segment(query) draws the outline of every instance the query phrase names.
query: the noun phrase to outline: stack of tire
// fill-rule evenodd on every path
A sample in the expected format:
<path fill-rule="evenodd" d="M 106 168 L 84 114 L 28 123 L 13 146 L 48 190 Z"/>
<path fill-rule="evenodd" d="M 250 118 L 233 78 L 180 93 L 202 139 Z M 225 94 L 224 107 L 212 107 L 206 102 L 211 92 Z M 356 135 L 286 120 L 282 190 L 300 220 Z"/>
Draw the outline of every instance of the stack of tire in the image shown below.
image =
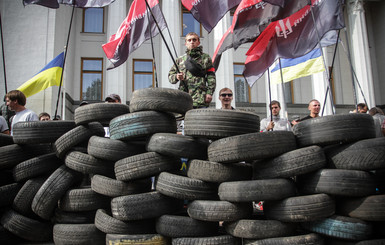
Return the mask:
<path fill-rule="evenodd" d="M 113 162 L 93 158 L 86 153 L 88 142 L 91 137 L 104 136 L 105 132 L 102 123 L 97 120 L 88 121 L 79 121 L 48 121 L 18 122 L 13 129 L 13 137 L 1 135 L 0 158 L 1 180 L 0 193 L 1 221 L 0 244 L 22 244 L 30 242 L 39 242 L 39 244 L 52 244 L 52 240 L 57 244 L 80 244 L 79 237 L 73 236 L 71 229 L 67 224 L 84 223 L 79 229 L 81 233 L 88 232 L 98 235 L 97 243 L 102 244 L 105 235 L 95 228 L 94 221 L 96 210 L 102 207 L 109 207 L 109 199 L 92 191 L 89 185 L 90 175 L 98 173 L 113 174 Z M 103 119 L 110 120 L 114 117 L 129 112 L 129 107 L 125 105 L 97 104 L 101 108 L 108 107 L 109 113 L 104 115 Z M 98 110 L 93 113 L 97 115 Z"/>
<path fill-rule="evenodd" d="M 129 105 L 102 103 L 83 106 L 75 109 L 75 122 L 63 121 L 57 122 L 30 122 L 17 125 L 14 130 L 14 137 L 0 137 L 0 191 L 1 221 L 0 244 L 38 242 L 42 244 L 141 244 L 225 245 L 232 244 L 384 244 L 385 210 L 384 199 L 385 139 L 374 138 L 374 124 L 371 116 L 358 114 L 327 116 L 302 122 L 294 127 L 294 131 L 259 132 L 259 117 L 255 114 L 236 110 L 192 109 L 192 99 L 188 94 L 178 90 L 162 88 L 150 88 L 135 91 Z M 184 114 L 184 135 L 177 134 L 176 118 Z M 182 170 L 181 158 L 189 159 L 186 170 Z M 253 204 L 263 201 L 263 212 L 257 210 Z M 103 137 L 108 125 L 111 138 Z"/>

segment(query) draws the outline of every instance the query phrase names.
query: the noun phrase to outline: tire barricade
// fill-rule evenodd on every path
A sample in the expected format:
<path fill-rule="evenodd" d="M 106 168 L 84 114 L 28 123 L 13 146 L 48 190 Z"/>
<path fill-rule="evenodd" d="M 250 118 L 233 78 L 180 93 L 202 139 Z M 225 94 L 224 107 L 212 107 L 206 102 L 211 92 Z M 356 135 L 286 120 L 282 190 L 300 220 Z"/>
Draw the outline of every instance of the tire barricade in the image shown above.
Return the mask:
<path fill-rule="evenodd" d="M 179 90 L 151 88 L 135 91 L 131 106 L 100 103 L 84 106 L 75 110 L 75 121 L 22 123 L 15 128 L 14 141 L 0 146 L 0 244 L 36 243 L 57 244 L 220 244 L 385 244 L 385 138 L 374 138 L 374 124 L 369 115 L 352 114 L 327 116 L 302 122 L 294 127 L 292 132 L 259 132 L 259 116 L 249 112 L 209 109 L 192 110 L 191 96 Z M 184 115 L 185 135 L 177 134 L 177 119 Z M 104 137 L 104 126 L 109 126 L 111 137 Z M 182 164 L 181 158 L 188 158 L 187 164 Z"/>

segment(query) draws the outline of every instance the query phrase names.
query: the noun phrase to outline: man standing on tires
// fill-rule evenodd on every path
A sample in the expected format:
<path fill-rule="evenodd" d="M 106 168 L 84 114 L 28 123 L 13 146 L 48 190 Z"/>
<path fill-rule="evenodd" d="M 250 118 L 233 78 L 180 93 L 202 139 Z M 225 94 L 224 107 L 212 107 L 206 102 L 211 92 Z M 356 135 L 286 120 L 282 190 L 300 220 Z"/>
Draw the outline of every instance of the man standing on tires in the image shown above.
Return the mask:
<path fill-rule="evenodd" d="M 16 112 L 16 113 L 12 120 L 11 127 L 11 135 L 13 135 L 13 127 L 17 122 L 30 121 L 38 121 L 39 119 L 36 113 L 31 110 L 26 108 L 25 106 L 26 102 L 26 97 L 21 91 L 17 90 L 12 90 L 6 94 L 6 104 L 9 108 L 11 110 Z"/>
<path fill-rule="evenodd" d="M 178 67 L 174 65 L 171 69 L 168 76 L 170 83 L 175 84 L 179 82 L 179 89 L 190 94 L 193 100 L 193 108 L 207 108 L 212 100 L 212 96 L 215 90 L 216 84 L 215 70 L 210 56 L 202 51 L 202 46 L 200 46 L 200 41 L 199 37 L 196 33 L 190 32 L 185 36 L 185 44 L 187 48 L 186 53 L 182 56 L 177 58 L 176 63 Z"/>
<path fill-rule="evenodd" d="M 261 132 L 272 131 L 289 131 L 291 130 L 291 126 L 289 121 L 285 118 L 281 118 L 279 113 L 281 109 L 280 102 L 274 100 L 270 102 L 270 107 L 272 115 L 272 121 L 270 117 L 262 119 L 260 123 L 260 128 Z"/>
<path fill-rule="evenodd" d="M 310 111 L 310 115 L 307 116 L 301 119 L 297 120 L 294 120 L 293 119 L 292 124 L 295 125 L 302 121 L 314 118 L 319 117 L 320 107 L 320 102 L 318 100 L 314 99 L 309 102 L 308 110 Z"/>

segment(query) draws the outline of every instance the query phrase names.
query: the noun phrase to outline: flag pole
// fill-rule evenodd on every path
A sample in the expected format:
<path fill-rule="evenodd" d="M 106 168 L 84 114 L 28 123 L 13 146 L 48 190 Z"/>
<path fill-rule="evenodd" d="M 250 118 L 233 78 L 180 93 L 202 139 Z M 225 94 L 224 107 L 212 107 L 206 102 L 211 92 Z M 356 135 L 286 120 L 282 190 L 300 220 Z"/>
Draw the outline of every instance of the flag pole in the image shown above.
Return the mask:
<path fill-rule="evenodd" d="M 330 86 L 330 75 L 327 67 L 325 58 L 323 50 L 321 44 L 321 39 L 316 23 L 313 11 L 312 6 L 311 0 L 309 0 L 310 10 L 314 26 L 317 33 L 318 40 L 318 44 L 320 48 L 321 53 L 323 58 L 323 62 L 325 67 L 325 73 L 327 77 L 327 92 L 329 92 L 330 94 L 330 100 L 332 108 L 332 112 L 334 116 L 335 112 L 335 107 L 332 95 L 331 96 Z M 325 108 L 325 103 L 324 106 Z"/>
<path fill-rule="evenodd" d="M 331 67 L 329 75 L 329 84 L 330 84 L 332 77 L 334 65 L 337 51 L 338 47 L 338 45 L 340 34 L 340 30 L 338 30 L 337 38 L 334 51 Z M 328 93 L 329 88 L 330 89 L 328 85 L 325 95 L 324 105 L 325 105 Z M 323 106 L 321 116 L 323 116 L 324 112 L 325 106 Z"/>
<path fill-rule="evenodd" d="M 269 91 L 269 104 L 270 118 L 272 122 L 273 120 L 273 118 L 271 104 L 271 86 L 270 73 L 270 69 L 268 68 L 268 83 L 269 89 L 268 87 Z M 273 128 L 270 130 L 273 131 Z"/>
<path fill-rule="evenodd" d="M 5 94 L 7 94 L 7 87 L 6 70 L 5 59 L 4 48 L 4 44 L 3 40 L 4 42 L 3 35 L 3 30 L 1 18 L 1 12 L 0 14 L 0 28 L 1 36 L 2 52 L 3 66 L 4 80 L 5 90 Z M 7 109 L 8 111 L 8 106 Z"/>
<path fill-rule="evenodd" d="M 70 22 L 69 29 L 67 37 L 66 45 L 64 49 L 64 56 L 63 63 L 62 72 L 60 80 L 59 88 L 58 93 L 56 106 L 55 111 L 54 118 L 56 118 L 57 114 L 60 97 L 61 90 L 63 79 L 65 64 L 67 53 L 70 36 L 73 19 L 75 7 L 74 5 L 73 7 Z M 65 100 L 65 97 L 64 98 Z"/>
<path fill-rule="evenodd" d="M 156 65 L 154 49 L 153 39 L 151 27 L 150 23 L 151 19 L 150 21 L 150 17 L 151 16 L 147 15 L 148 17 L 148 21 L 149 23 L 148 27 L 150 34 L 151 44 L 153 60 L 153 65 L 155 72 L 155 81 L 156 89 L 158 86 L 158 81 Z M 148 5 L 147 8 L 149 7 Z"/>
<path fill-rule="evenodd" d="M 281 78 L 281 82 L 282 96 L 283 100 L 282 104 L 283 104 L 285 108 L 284 109 L 285 117 L 288 118 L 288 114 L 287 109 L 286 100 L 285 95 L 286 97 L 285 91 L 283 75 L 281 62 L 281 58 L 279 58 L 280 74 Z"/>
<path fill-rule="evenodd" d="M 157 21 L 156 20 L 156 19 L 149 5 L 147 0 L 145 0 L 146 5 L 149 10 L 150 13 L 153 18 L 156 25 L 162 38 L 162 40 L 163 40 L 172 59 L 178 73 L 180 73 L 178 66 L 175 60 L 167 43 L 161 29 L 160 28 Z"/>

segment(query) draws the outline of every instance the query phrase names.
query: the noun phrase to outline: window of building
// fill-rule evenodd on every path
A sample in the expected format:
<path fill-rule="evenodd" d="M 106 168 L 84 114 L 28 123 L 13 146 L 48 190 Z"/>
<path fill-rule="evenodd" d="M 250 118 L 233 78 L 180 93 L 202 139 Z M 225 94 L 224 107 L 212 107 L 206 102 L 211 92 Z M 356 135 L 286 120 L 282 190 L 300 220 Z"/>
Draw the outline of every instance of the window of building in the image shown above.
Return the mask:
<path fill-rule="evenodd" d="M 153 65 L 153 61 L 151 60 L 144 60 L 134 59 L 133 62 L 133 91 L 139 89 L 153 87 L 154 79 Z"/>
<path fill-rule="evenodd" d="M 81 100 L 102 100 L 102 95 L 103 73 L 103 58 L 81 58 L 81 71 L 82 69 L 81 76 Z"/>
<path fill-rule="evenodd" d="M 236 63 L 232 66 L 234 66 L 234 81 L 235 97 L 235 101 L 238 102 L 250 102 L 250 88 L 242 74 L 244 69 L 244 64 L 242 63 Z"/>
<path fill-rule="evenodd" d="M 83 32 L 92 33 L 103 33 L 104 31 L 104 9 L 102 8 L 88 8 L 83 10 Z"/>
<path fill-rule="evenodd" d="M 197 33 L 200 37 L 201 35 L 201 31 L 202 29 L 200 24 L 186 8 L 182 6 L 182 30 L 183 36 L 186 36 L 188 33 L 193 32 Z"/>

